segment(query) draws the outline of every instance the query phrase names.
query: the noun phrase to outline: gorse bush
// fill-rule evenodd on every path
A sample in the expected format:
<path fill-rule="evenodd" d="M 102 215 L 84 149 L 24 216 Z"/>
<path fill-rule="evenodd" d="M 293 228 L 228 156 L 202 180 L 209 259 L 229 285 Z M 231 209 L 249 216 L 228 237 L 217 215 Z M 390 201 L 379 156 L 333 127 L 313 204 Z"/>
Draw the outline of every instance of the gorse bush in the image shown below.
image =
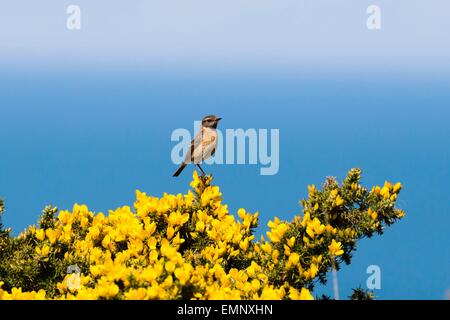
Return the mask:
<path fill-rule="evenodd" d="M 333 265 L 337 270 L 342 263 L 350 263 L 357 240 L 383 232 L 383 228 L 404 216 L 404 212 L 394 207 L 401 185 L 386 182 L 383 187 L 377 186 L 369 190 L 360 185 L 360 169 L 352 169 L 340 186 L 334 178 L 328 178 L 321 189 L 309 185 L 309 197 L 301 202 L 303 213 L 288 222 L 275 217 L 268 225 L 267 239 L 255 240 L 254 231 L 258 224 L 258 214 L 239 209 L 236 218 L 222 202 L 222 195 L 218 186 L 213 186 L 211 176 L 201 177 L 194 171 L 191 191 L 183 195 L 164 194 L 160 199 L 137 191 L 133 209 L 125 206 L 105 214 L 94 214 L 84 205 L 74 205 L 72 211 L 60 211 L 52 207 L 45 208 L 38 225 L 30 227 L 17 237 L 11 237 L 8 231 L 3 230 L 0 245 L 0 299 L 264 299 L 311 299 L 315 284 L 326 281 L 326 275 Z M 363 292 L 354 297 L 364 296 Z"/>

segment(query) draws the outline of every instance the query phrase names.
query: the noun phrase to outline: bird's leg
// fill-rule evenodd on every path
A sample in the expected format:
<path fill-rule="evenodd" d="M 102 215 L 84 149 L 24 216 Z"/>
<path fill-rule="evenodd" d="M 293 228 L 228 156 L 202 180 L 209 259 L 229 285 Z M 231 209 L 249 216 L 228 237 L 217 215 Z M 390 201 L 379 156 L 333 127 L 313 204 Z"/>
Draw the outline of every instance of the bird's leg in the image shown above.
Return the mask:
<path fill-rule="evenodd" d="M 196 166 L 201 170 L 203 176 L 206 176 L 206 174 L 197 162 Z"/>

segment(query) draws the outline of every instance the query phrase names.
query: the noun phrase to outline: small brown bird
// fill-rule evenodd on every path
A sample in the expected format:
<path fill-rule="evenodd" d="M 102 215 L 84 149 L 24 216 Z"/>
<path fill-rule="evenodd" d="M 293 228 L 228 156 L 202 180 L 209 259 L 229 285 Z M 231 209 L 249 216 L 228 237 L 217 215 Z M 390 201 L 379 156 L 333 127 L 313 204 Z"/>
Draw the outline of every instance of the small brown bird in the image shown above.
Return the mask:
<path fill-rule="evenodd" d="M 176 177 L 181 173 L 188 163 L 193 162 L 201 171 L 204 176 L 205 173 L 199 164 L 203 161 L 214 155 L 217 144 L 217 132 L 216 130 L 218 123 L 221 119 L 214 115 L 210 115 L 203 118 L 201 125 L 201 130 L 195 137 L 192 141 L 188 152 L 184 161 L 179 168 L 172 176 Z"/>

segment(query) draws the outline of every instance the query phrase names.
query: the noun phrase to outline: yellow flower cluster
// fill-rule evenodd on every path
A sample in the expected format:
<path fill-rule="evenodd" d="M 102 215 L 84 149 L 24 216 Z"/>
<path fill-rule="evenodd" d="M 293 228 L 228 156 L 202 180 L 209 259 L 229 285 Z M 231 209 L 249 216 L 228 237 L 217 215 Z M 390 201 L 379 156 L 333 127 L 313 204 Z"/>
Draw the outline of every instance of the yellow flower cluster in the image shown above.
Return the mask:
<path fill-rule="evenodd" d="M 341 247 L 341 242 L 336 242 L 333 237 L 340 235 L 343 237 L 351 237 L 356 234 L 349 228 L 343 231 L 337 229 L 328 224 L 323 224 L 317 217 L 311 218 L 310 212 L 307 211 L 303 217 L 296 217 L 294 224 L 283 222 L 277 218 L 267 224 L 272 229 L 266 233 L 270 242 L 262 240 L 255 248 L 261 260 L 271 273 L 273 273 L 274 277 L 279 276 L 278 270 L 286 270 L 285 276 L 280 279 L 289 285 L 301 284 L 305 284 L 316 277 L 321 270 L 326 270 L 331 258 L 342 255 L 344 252 Z M 322 254 L 315 255 L 311 254 L 305 259 L 305 250 L 308 252 L 323 252 L 326 256 Z M 291 292 L 295 292 L 291 286 L 290 288 Z M 326 247 L 329 249 L 320 250 Z"/>
<path fill-rule="evenodd" d="M 377 186 L 372 189 L 372 192 L 379 194 L 385 199 L 389 200 L 394 201 L 397 199 L 398 194 L 402 188 L 402 187 L 401 183 L 397 183 L 393 186 L 390 182 L 386 181 L 383 187 Z"/>
<path fill-rule="evenodd" d="M 4 282 L 0 281 L 0 300 L 45 300 L 46 296 L 46 295 L 45 291 L 41 289 L 37 292 L 33 291 L 29 292 L 22 292 L 22 288 L 12 288 L 11 293 L 9 293 L 1 289 Z"/>
<path fill-rule="evenodd" d="M 194 172 L 193 187 L 199 198 L 198 204 L 193 193 L 173 195 L 164 194 L 162 198 L 151 197 L 137 190 L 134 212 L 127 206 L 110 211 L 108 215 L 91 213 L 86 205 L 75 205 L 71 211 L 60 211 L 54 228 L 43 229 L 29 228 L 27 232 L 33 236 L 38 243 L 35 250 L 39 260 L 46 261 L 55 255 L 63 253 L 68 265 L 77 260 L 83 272 L 79 274 L 68 273 L 57 285 L 59 294 L 54 298 L 63 299 L 171 299 L 184 298 L 191 289 L 190 298 L 199 299 L 280 299 L 289 297 L 293 299 L 308 299 L 312 297 L 306 288 L 280 287 L 269 285 L 267 276 L 260 265 L 253 261 L 245 268 L 229 267 L 232 258 L 252 260 L 254 254 L 251 229 L 258 225 L 258 214 L 251 214 L 242 209 L 238 210 L 239 221 L 229 214 L 227 206 L 221 203 L 222 196 L 218 187 L 210 185 Z M 0 299 L 45 299 L 45 291 L 24 293 L 15 287 L 10 294 L 0 290 Z M 184 247 L 187 241 L 192 247 Z"/>
<path fill-rule="evenodd" d="M 194 172 L 191 191 L 186 194 L 171 195 L 166 193 L 160 198 L 149 196 L 137 190 L 133 209 L 127 206 L 121 207 L 107 214 L 90 212 L 86 205 L 75 205 L 71 211 L 60 211 L 49 228 L 30 227 L 20 237 L 30 238 L 35 245 L 35 260 L 45 264 L 59 258 L 68 271 L 71 267 L 79 271 L 56 275 L 55 293 L 49 295 L 43 290 L 23 293 L 21 288 L 12 288 L 11 293 L 4 290 L 0 281 L 0 299 L 237 299 L 311 299 L 312 280 L 329 269 L 331 259 L 344 255 L 344 244 L 355 240 L 356 231 L 349 227 L 340 230 L 319 217 L 319 202 L 312 204 L 303 217 L 297 216 L 293 222 L 286 222 L 276 218 L 268 224 L 267 241 L 262 237 L 260 242 L 255 241 L 253 231 L 258 225 L 258 213 L 252 214 L 243 209 L 239 209 L 236 217 L 229 213 L 227 205 L 222 204 L 222 195 L 218 187 L 211 185 L 212 177 L 200 177 Z M 334 208 L 340 208 L 346 202 L 337 189 L 329 193 L 326 200 Z M 383 188 L 375 192 L 390 200 L 402 186 L 386 184 Z M 314 198 L 319 192 L 313 185 L 309 190 L 310 197 Z M 369 209 L 369 216 L 376 220 L 376 212 Z"/>

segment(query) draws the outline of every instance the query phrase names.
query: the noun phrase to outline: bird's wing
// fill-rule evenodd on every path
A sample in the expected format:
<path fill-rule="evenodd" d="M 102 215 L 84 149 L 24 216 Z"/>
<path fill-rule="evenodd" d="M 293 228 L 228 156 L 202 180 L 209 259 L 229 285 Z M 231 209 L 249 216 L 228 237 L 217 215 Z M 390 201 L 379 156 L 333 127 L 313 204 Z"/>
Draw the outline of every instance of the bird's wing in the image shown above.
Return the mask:
<path fill-rule="evenodd" d="M 201 150 L 195 150 L 194 157 L 197 161 L 198 158 L 201 161 L 208 159 L 212 154 L 216 147 L 217 143 L 216 133 L 213 131 L 208 131 L 203 135 L 201 145 Z"/>
<path fill-rule="evenodd" d="M 202 144 L 203 147 L 207 157 L 212 156 L 213 156 L 215 152 L 216 140 L 216 136 L 213 134 L 209 136 L 208 139 L 203 139 Z"/>
<path fill-rule="evenodd" d="M 201 129 L 194 138 L 191 142 L 190 149 L 189 147 L 189 151 L 186 155 L 185 162 L 190 162 L 193 160 L 194 150 L 201 144 L 202 140 L 203 133 L 203 129 Z"/>

